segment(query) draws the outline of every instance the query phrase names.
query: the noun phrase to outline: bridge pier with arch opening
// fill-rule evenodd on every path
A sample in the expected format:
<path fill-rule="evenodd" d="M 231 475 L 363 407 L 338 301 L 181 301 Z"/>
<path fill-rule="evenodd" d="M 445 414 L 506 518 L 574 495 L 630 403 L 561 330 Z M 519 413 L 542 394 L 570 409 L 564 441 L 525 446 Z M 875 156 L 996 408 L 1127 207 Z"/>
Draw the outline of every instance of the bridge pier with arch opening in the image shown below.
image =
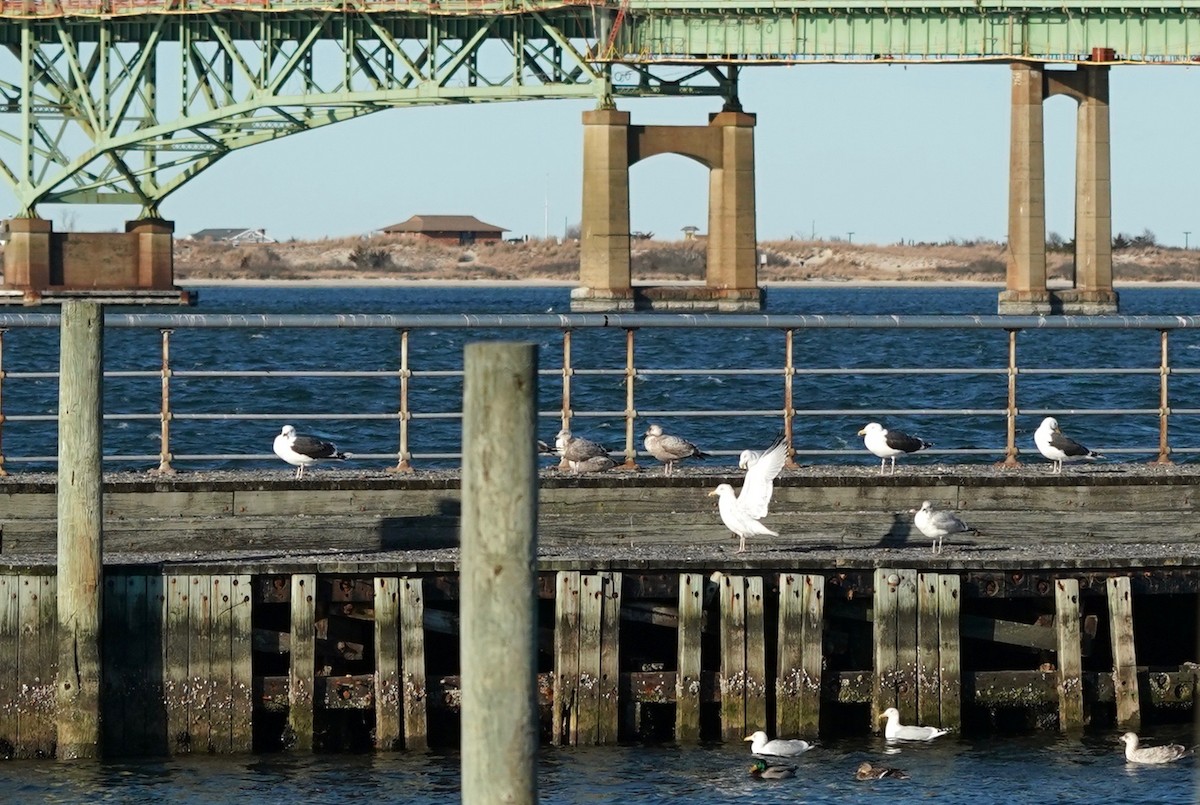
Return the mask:
<path fill-rule="evenodd" d="M 1036 314 L 1055 313 L 1089 315 L 1117 313 L 1118 296 L 1113 286 L 1112 253 L 1111 168 L 1109 121 L 1109 66 L 1084 64 L 1073 71 L 1048 71 L 1040 64 L 1017 63 L 1012 65 L 1012 109 L 1010 155 L 1007 282 L 998 304 L 1000 314 Z M 1050 289 L 1047 284 L 1044 127 L 1043 106 L 1046 98 L 1062 94 L 1077 100 L 1074 249 L 1074 280 L 1070 288 Z M 1111 60 L 1111 54 L 1094 53 L 1093 59 Z"/>
<path fill-rule="evenodd" d="M 728 108 L 711 116 L 707 126 L 630 125 L 630 113 L 607 108 L 584 112 L 583 191 L 581 222 L 580 284 L 571 294 L 572 311 L 676 310 L 757 311 L 763 307 L 764 291 L 758 286 L 755 197 L 754 135 L 755 115 Z M 674 153 L 693 159 L 709 169 L 709 192 L 706 272 L 704 285 L 634 286 L 632 272 L 629 189 L 629 168 L 652 155 Z"/>

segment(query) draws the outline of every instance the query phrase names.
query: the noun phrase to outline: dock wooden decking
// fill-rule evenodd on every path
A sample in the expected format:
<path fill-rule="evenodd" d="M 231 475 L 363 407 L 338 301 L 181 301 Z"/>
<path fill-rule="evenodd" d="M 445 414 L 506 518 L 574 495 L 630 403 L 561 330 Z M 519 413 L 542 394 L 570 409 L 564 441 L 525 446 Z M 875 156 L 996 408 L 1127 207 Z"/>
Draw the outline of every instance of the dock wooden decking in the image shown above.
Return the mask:
<path fill-rule="evenodd" d="M 770 522 L 785 536 L 739 556 L 704 493 L 724 476 L 543 478 L 540 511 L 538 666 L 543 739 L 557 743 L 602 744 L 625 740 L 739 740 L 757 728 L 774 735 L 811 737 L 879 729 L 878 712 L 896 705 L 905 722 L 941 725 L 966 732 L 1004 728 L 1122 728 L 1190 718 L 1196 687 L 1200 551 L 1194 507 L 1200 474 L 1174 473 L 1013 474 L 785 475 Z M 457 743 L 459 686 L 455 479 L 320 477 L 302 483 L 270 479 L 115 481 L 106 486 L 102 701 L 105 751 L 113 754 L 415 748 Z M 54 753 L 55 595 L 52 486 L 9 479 L 0 484 L 0 755 L 44 757 Z M 934 556 L 906 513 L 926 498 L 954 506 L 983 534 L 947 542 L 946 552 Z"/>

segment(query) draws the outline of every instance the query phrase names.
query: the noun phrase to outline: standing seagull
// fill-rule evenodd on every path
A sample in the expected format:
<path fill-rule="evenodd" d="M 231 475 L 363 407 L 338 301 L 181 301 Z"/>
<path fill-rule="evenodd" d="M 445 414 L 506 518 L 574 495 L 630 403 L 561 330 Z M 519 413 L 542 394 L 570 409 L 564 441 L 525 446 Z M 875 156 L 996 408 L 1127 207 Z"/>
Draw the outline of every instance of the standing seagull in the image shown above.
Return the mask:
<path fill-rule="evenodd" d="M 949 730 L 925 726 L 910 726 L 900 724 L 898 708 L 887 708 L 879 717 L 888 719 L 885 728 L 885 739 L 890 740 L 929 741 L 948 733 Z"/>
<path fill-rule="evenodd" d="M 556 436 L 555 446 L 564 464 L 575 473 L 601 471 L 611 468 L 616 463 L 609 457 L 607 448 L 597 442 L 574 436 L 568 429 L 562 429 Z"/>
<path fill-rule="evenodd" d="M 773 491 L 773 481 L 779 474 L 787 458 L 787 446 L 781 434 L 747 471 L 741 490 L 736 495 L 729 484 L 721 484 L 708 494 L 718 496 L 719 513 L 723 522 L 732 533 L 740 538 L 738 553 L 745 553 L 747 536 L 777 536 L 779 535 L 759 522 L 767 514 Z"/>
<path fill-rule="evenodd" d="M 689 441 L 677 436 L 664 434 L 661 425 L 651 424 L 645 433 L 644 445 L 647 452 L 654 457 L 665 464 L 664 472 L 667 476 L 671 475 L 673 464 L 685 458 L 692 457 L 699 459 L 707 458 L 708 454 L 704 453 Z"/>
<path fill-rule="evenodd" d="M 950 511 L 938 511 L 934 509 L 932 503 L 926 500 L 919 510 L 915 510 L 914 523 L 923 534 L 933 540 L 932 550 L 935 554 L 941 552 L 944 536 L 967 532 L 978 533 L 978 529 L 968 526 L 954 513 Z"/>
<path fill-rule="evenodd" d="M 898 455 L 913 453 L 933 446 L 933 444 L 899 431 L 885 429 L 878 423 L 872 422 L 859 431 L 858 435 L 865 437 L 864 441 L 867 449 L 881 459 L 880 475 L 884 474 L 885 463 L 890 457 L 891 463 L 891 474 L 895 473 L 895 460 Z"/>
<path fill-rule="evenodd" d="M 1094 460 L 1105 457 L 1089 449 L 1062 434 L 1056 419 L 1052 417 L 1046 417 L 1034 434 L 1034 441 L 1040 453 L 1052 462 L 1052 473 L 1061 473 L 1063 462 L 1083 459 Z"/>
<path fill-rule="evenodd" d="M 316 438 L 297 434 L 293 425 L 284 425 L 280 434 L 275 437 L 273 447 L 275 453 L 286 462 L 297 467 L 296 478 L 302 478 L 305 467 L 319 460 L 344 460 L 348 457 L 346 453 L 340 452 L 333 443 Z"/>
<path fill-rule="evenodd" d="M 1179 744 L 1172 744 L 1149 747 L 1139 747 L 1139 738 L 1134 732 L 1126 732 L 1118 740 L 1125 744 L 1125 757 L 1128 762 L 1143 764 L 1163 764 L 1173 762 L 1193 754 L 1191 750 Z"/>

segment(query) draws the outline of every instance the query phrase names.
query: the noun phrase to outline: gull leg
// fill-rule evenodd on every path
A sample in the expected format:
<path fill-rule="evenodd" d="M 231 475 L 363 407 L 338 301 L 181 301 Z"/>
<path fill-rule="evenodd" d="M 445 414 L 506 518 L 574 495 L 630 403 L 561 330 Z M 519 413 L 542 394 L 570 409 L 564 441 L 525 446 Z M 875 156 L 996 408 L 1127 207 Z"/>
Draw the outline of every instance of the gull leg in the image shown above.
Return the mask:
<path fill-rule="evenodd" d="M 886 459 L 881 457 L 880 475 L 883 475 L 885 473 L 886 463 Z"/>
<path fill-rule="evenodd" d="M 745 536 L 740 536 L 740 542 L 739 547 L 737 553 L 742 553 L 746 552 L 746 545 Z"/>

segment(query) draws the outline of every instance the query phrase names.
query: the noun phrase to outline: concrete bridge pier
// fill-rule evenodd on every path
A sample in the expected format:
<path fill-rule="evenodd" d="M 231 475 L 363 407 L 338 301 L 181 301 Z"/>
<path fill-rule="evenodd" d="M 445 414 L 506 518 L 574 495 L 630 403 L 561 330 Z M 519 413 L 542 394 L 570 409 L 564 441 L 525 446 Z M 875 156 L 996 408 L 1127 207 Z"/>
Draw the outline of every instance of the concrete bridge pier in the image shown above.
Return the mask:
<path fill-rule="evenodd" d="M 43 301 L 104 292 L 110 300 L 115 290 L 121 292 L 117 302 L 138 303 L 189 303 L 190 294 L 175 287 L 173 275 L 173 222 L 156 218 L 145 218 L 127 222 L 124 233 L 55 232 L 51 220 L 30 217 L 9 219 L 6 223 L 8 239 L 3 258 L 4 279 L 0 287 L 0 304 L 37 304 Z"/>
<path fill-rule="evenodd" d="M 1112 282 L 1110 145 L 1109 130 L 1109 68 L 1103 65 L 1083 66 L 1073 72 L 1044 70 L 1041 65 L 1013 64 L 1012 69 L 1012 101 L 1007 284 L 998 301 L 1000 314 L 1040 314 L 1053 313 L 1090 315 L 1118 312 L 1118 297 Z M 1078 103 L 1076 163 L 1074 287 L 1053 290 L 1047 286 L 1043 102 L 1057 93 L 1074 98 Z"/>
<path fill-rule="evenodd" d="M 756 311 L 763 309 L 763 291 L 758 285 L 754 169 L 754 116 L 731 108 L 711 116 L 708 126 L 631 126 L 629 113 L 608 108 L 584 112 L 584 153 L 580 264 L 580 286 L 572 290 L 571 307 L 573 311 L 664 310 Z M 662 153 L 676 153 L 695 160 L 710 170 L 706 277 L 704 285 L 634 286 L 630 242 L 629 167 L 642 160 Z"/>

